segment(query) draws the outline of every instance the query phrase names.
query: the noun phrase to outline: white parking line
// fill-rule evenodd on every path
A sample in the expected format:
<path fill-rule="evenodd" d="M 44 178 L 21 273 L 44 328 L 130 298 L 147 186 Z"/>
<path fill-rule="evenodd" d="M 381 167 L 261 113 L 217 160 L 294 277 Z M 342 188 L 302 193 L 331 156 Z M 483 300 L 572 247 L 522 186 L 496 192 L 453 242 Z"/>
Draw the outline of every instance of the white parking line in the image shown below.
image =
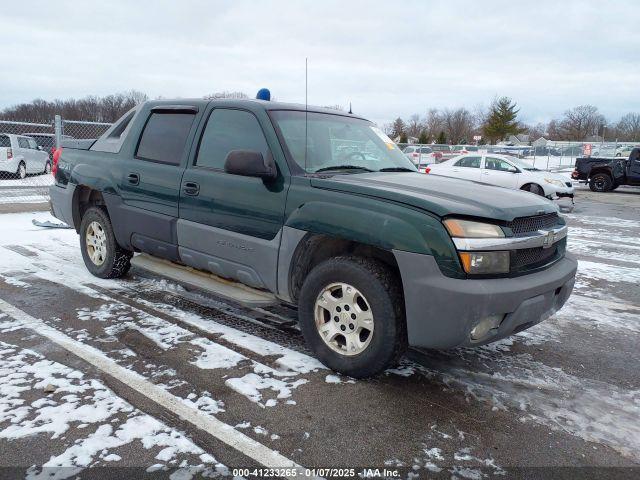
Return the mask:
<path fill-rule="evenodd" d="M 246 456 L 269 468 L 289 468 L 298 470 L 298 476 L 303 475 L 304 469 L 293 461 L 289 459 L 238 431 L 233 427 L 208 414 L 204 414 L 197 410 L 187 405 L 179 398 L 148 381 L 142 376 L 119 365 L 97 349 L 69 337 L 12 305 L 0 299 L 0 311 L 20 322 L 22 327 L 30 329 L 92 365 L 108 375 L 130 387 L 150 400 L 168 410 L 175 413 L 181 418 L 235 449 Z"/>

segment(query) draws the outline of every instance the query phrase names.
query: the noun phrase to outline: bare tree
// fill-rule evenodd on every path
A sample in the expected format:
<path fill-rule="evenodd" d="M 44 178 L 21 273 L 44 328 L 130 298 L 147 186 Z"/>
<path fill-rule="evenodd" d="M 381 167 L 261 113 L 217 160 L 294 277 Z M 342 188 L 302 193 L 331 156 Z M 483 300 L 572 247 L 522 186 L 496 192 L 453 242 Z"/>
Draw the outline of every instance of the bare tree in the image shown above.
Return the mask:
<path fill-rule="evenodd" d="M 628 113 L 622 117 L 616 126 L 617 133 L 620 137 L 621 140 L 628 141 L 640 141 L 640 113 Z"/>
<path fill-rule="evenodd" d="M 7 108 L 0 112 L 0 117 L 7 120 L 28 121 L 43 123 L 51 123 L 56 113 L 69 120 L 82 120 L 104 122 L 113 122 L 136 105 L 148 99 L 146 94 L 133 90 L 132 91 L 110 95 L 104 97 L 90 96 L 79 99 L 72 99 L 47 101 L 42 99 L 36 99 L 29 103 L 24 103 Z"/>
<path fill-rule="evenodd" d="M 464 108 L 460 108 L 455 110 L 447 109 L 443 110 L 443 117 L 444 131 L 447 137 L 448 141 L 452 144 L 468 143 L 472 136 L 472 132 L 474 125 L 473 118 L 470 112 Z"/>
<path fill-rule="evenodd" d="M 427 113 L 426 118 L 424 122 L 424 129 L 429 140 L 431 142 L 435 141 L 439 134 L 444 129 L 442 116 L 438 110 L 432 107 Z"/>
<path fill-rule="evenodd" d="M 409 117 L 406 130 L 407 135 L 418 138 L 423 129 L 423 123 L 419 114 L 414 114 Z"/>
<path fill-rule="evenodd" d="M 542 137 L 548 138 L 548 126 L 545 124 L 540 122 L 534 125 L 526 125 L 523 127 L 525 132 L 529 137 L 532 142 Z"/>
<path fill-rule="evenodd" d="M 599 113 L 597 107 L 590 105 L 582 105 L 566 111 L 560 125 L 560 132 L 562 139 L 582 141 L 589 136 L 599 134 L 602 128 L 606 123 L 605 117 Z"/>

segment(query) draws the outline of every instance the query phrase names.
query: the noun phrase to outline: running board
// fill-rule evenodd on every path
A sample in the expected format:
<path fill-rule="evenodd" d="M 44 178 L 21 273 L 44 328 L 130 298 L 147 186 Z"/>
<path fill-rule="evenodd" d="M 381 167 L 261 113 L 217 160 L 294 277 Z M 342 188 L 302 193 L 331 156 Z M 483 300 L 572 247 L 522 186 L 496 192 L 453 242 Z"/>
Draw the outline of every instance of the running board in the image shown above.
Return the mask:
<path fill-rule="evenodd" d="M 253 307 L 271 305 L 279 303 L 275 296 L 268 292 L 255 289 L 240 283 L 225 279 L 212 274 L 189 267 L 175 264 L 167 260 L 161 259 L 145 254 L 136 254 L 131 260 L 131 264 L 139 268 L 170 279 L 205 291 L 214 295 Z"/>

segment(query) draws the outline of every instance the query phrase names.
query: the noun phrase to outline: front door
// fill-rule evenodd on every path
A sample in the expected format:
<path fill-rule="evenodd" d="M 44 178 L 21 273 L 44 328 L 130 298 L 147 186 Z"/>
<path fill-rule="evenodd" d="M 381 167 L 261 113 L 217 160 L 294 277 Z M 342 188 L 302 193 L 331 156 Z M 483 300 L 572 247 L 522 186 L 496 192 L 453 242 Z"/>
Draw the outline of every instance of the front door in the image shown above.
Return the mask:
<path fill-rule="evenodd" d="M 283 175 L 283 171 L 288 172 L 278 144 L 274 142 L 271 149 L 267 141 L 261 124 L 252 112 L 237 109 L 215 108 L 210 111 L 196 151 L 183 176 L 180 198 L 180 217 L 178 223 L 178 241 L 181 260 L 194 267 L 210 271 L 222 277 L 236 279 L 248 285 L 276 291 L 277 258 L 282 228 L 288 182 L 288 176 Z M 275 181 L 224 173 L 224 165 L 228 153 L 233 150 L 248 150 L 260 152 L 264 157 L 273 154 L 275 147 L 279 176 Z M 273 128 L 265 121 L 265 128 Z"/>
<path fill-rule="evenodd" d="M 170 111 L 151 111 L 132 157 L 125 159 L 121 168 L 120 194 L 123 204 L 114 210 L 122 216 L 116 223 L 120 229 L 116 234 L 125 238 L 124 242 L 141 251 L 172 260 L 178 260 L 176 228 L 177 224 L 180 183 L 188 153 L 190 134 L 195 127 L 195 112 Z"/>
<path fill-rule="evenodd" d="M 628 169 L 628 183 L 635 185 L 640 185 L 640 149 L 634 149 L 630 155 L 628 161 L 629 162 Z"/>
<path fill-rule="evenodd" d="M 506 161 L 502 159 L 494 157 L 486 156 L 484 161 L 480 182 L 513 189 L 517 188 L 518 178 L 518 169 L 516 168 Z"/>

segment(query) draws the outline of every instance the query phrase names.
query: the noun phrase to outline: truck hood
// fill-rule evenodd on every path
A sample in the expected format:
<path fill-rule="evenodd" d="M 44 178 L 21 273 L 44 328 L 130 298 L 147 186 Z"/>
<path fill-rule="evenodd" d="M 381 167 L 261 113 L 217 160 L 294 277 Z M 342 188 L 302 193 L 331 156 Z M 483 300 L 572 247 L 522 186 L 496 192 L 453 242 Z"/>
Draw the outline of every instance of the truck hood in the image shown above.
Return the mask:
<path fill-rule="evenodd" d="M 428 211 L 441 217 L 452 215 L 461 215 L 506 221 L 510 221 L 517 217 L 557 212 L 557 207 L 550 201 L 540 196 L 527 192 L 486 185 L 471 181 L 432 175 L 408 172 L 374 172 L 370 173 L 336 175 L 326 178 L 312 178 L 310 183 L 313 187 L 368 196 L 401 203 Z"/>

